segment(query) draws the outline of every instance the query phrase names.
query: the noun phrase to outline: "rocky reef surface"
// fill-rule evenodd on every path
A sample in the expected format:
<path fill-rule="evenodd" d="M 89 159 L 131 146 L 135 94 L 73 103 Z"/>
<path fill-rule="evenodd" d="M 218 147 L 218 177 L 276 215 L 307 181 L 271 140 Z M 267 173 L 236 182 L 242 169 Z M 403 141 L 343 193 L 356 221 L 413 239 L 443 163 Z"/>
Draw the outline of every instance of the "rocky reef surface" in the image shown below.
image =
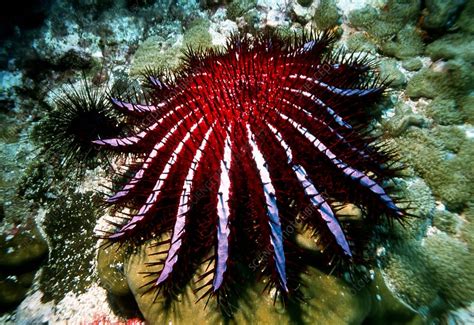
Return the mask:
<path fill-rule="evenodd" d="M 376 58 L 381 75 L 391 80 L 390 93 L 381 105 L 382 116 L 374 122 L 377 134 L 398 148 L 405 166 L 404 177 L 396 180 L 397 188 L 410 203 L 416 215 L 406 226 L 382 227 L 374 241 L 377 248 L 377 261 L 373 268 L 365 271 L 367 276 L 357 280 L 329 274 L 324 265 L 318 264 L 317 249 L 313 241 L 301 235 L 301 244 L 314 254 L 314 263 L 309 263 L 304 292 L 307 302 L 284 309 L 274 304 L 272 295 L 264 296 L 258 284 L 244 288 L 246 300 L 237 302 L 236 323 L 261 322 L 341 324 L 414 324 L 437 323 L 469 324 L 474 322 L 474 175 L 473 117 L 474 112 L 474 2 L 461 0 L 286 0 L 195 1 L 111 0 L 37 1 L 19 0 L 17 9 L 2 14 L 0 49 L 0 323 L 94 323 L 137 322 L 214 323 L 225 320 L 212 303 L 204 310 L 204 302 L 194 303 L 193 287 L 170 305 L 142 292 L 143 276 L 139 274 L 153 249 L 150 243 L 137 247 L 99 247 L 95 231 L 104 226 L 104 212 L 101 206 L 100 184 L 109 185 L 106 177 L 115 167 L 94 166 L 78 177 L 63 167 L 61 155 L 44 155 L 36 131 L 54 109 L 54 98 L 69 81 L 76 83 L 84 75 L 94 85 L 108 84 L 111 89 L 129 86 L 131 80 L 137 80 L 145 67 L 172 68 L 178 67 L 185 47 L 221 47 L 232 32 L 253 33 L 264 28 L 278 29 L 282 34 L 314 29 L 333 29 L 339 37 L 338 46 Z M 19 9 L 29 7 L 29 12 L 19 14 Z"/>

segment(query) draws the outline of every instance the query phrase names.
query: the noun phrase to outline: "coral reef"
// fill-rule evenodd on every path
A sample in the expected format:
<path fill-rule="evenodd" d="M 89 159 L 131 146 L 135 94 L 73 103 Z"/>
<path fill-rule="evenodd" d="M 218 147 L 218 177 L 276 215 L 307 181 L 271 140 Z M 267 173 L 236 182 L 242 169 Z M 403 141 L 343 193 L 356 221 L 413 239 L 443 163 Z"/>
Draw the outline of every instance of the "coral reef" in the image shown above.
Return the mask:
<path fill-rule="evenodd" d="M 336 0 L 321 0 L 316 8 L 315 13 L 313 17 L 313 21 L 315 25 L 318 29 L 323 30 L 334 28 L 334 27 L 339 25 L 341 21 L 341 16 L 336 5 Z"/>
<path fill-rule="evenodd" d="M 374 38 L 376 43 L 382 52 L 395 56 L 398 58 L 404 58 L 422 53 L 423 47 L 421 37 L 414 28 L 420 11 L 420 5 L 421 1 L 403 0 L 389 0 L 380 8 L 369 6 L 352 11 L 348 18 L 351 25 L 359 29 L 365 30 Z"/>
<path fill-rule="evenodd" d="M 20 0 L 4 8 L 0 25 L 0 238 L 0 263 L 17 263 L 10 267 L 0 266 L 0 323 L 80 323 L 137 321 L 139 308 L 148 321 L 226 321 L 211 302 L 204 311 L 204 299 L 194 306 L 193 283 L 170 305 L 160 296 L 154 305 L 151 292 L 141 296 L 144 279 L 136 271 L 149 271 L 142 262 L 157 262 L 146 254 L 159 252 L 148 243 L 138 247 L 101 248 L 95 261 L 96 243 L 92 230 L 97 218 L 97 196 L 90 193 L 107 180 L 101 178 L 117 166 L 129 162 L 126 156 L 118 156 L 109 168 L 88 169 L 81 179 L 71 178 L 59 167 L 58 155 L 39 155 L 38 142 L 31 141 L 37 134 L 35 125 L 51 116 L 50 94 L 58 91 L 67 80 L 78 80 L 83 72 L 94 87 L 107 82 L 113 91 L 129 94 L 130 78 L 139 79 L 147 66 L 174 70 L 182 64 L 182 52 L 188 45 L 220 48 L 231 31 L 255 35 L 262 29 L 275 29 L 289 35 L 314 28 L 332 28 L 337 35 L 336 47 L 366 53 L 377 65 L 380 75 L 392 81 L 387 97 L 370 114 L 375 135 L 398 147 L 406 167 L 394 181 L 397 193 L 411 203 L 400 202 L 401 207 L 409 206 L 419 218 L 411 219 L 404 227 L 379 225 L 368 248 L 377 251 L 377 268 L 362 273 L 373 275 L 368 279 L 327 275 L 325 262 L 309 230 L 299 229 L 295 241 L 298 248 L 311 253 L 305 260 L 311 260 L 310 274 L 302 277 L 307 288 L 300 289 L 311 303 L 289 305 L 285 310 L 271 301 L 277 294 L 261 295 L 262 284 L 250 277 L 245 293 L 233 309 L 237 321 L 254 322 L 253 314 L 262 322 L 313 323 L 473 323 L 472 253 L 474 238 L 474 214 L 472 169 L 474 122 L 473 70 L 474 1 L 456 0 L 320 0 L 237 0 L 229 1 L 77 0 L 33 1 Z M 337 212 L 338 218 L 358 224 L 364 217 L 364 210 L 349 204 Z M 50 259 L 45 263 L 48 247 L 52 249 Z M 46 275 L 35 272 L 42 267 Z M 249 307 L 245 299 L 256 302 Z M 85 256 L 82 262 L 75 255 Z"/>

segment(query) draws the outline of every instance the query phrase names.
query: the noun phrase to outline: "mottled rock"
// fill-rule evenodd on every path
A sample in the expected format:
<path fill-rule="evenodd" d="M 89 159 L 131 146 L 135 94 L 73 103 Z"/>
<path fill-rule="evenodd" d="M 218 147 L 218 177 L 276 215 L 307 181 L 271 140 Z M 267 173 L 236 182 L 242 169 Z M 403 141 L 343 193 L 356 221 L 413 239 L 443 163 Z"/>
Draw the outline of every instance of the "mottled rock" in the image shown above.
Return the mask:
<path fill-rule="evenodd" d="M 35 274 L 48 252 L 48 245 L 39 232 L 34 223 L 30 220 L 20 224 L 15 223 L 16 216 L 11 214 L 22 211 L 23 213 L 29 212 L 29 210 L 23 211 L 23 206 L 15 204 L 7 209 L 2 233 L 0 236 L 0 311 L 16 307 L 24 298 L 32 283 Z M 28 219 L 23 214 L 21 219 Z"/>
<path fill-rule="evenodd" d="M 411 58 L 403 61 L 402 64 L 403 68 L 409 71 L 416 71 L 420 70 L 423 66 L 423 62 L 418 58 Z"/>
<path fill-rule="evenodd" d="M 316 9 L 315 5 L 306 6 L 302 5 L 297 2 L 293 2 L 291 7 L 292 13 L 295 17 L 294 16 L 293 20 L 303 25 L 307 24 L 313 17 Z"/>
<path fill-rule="evenodd" d="M 0 275 L 0 310 L 4 308 L 11 308 L 19 304 L 24 298 L 33 281 L 36 271 L 32 271 L 30 272 L 23 273 L 16 275 Z"/>
<path fill-rule="evenodd" d="M 8 233 L 1 234 L 0 239 L 0 267 L 14 270 L 18 268 L 27 269 L 35 268 L 48 253 L 48 246 L 46 242 L 42 237 L 38 230 L 35 226 L 19 227 L 14 226 Z"/>
<path fill-rule="evenodd" d="M 71 69 L 84 70 L 90 69 L 94 63 L 92 56 L 88 53 L 74 49 L 70 49 L 58 58 L 52 61 L 53 67 L 57 70 L 63 71 Z"/>
<path fill-rule="evenodd" d="M 156 0 L 126 0 L 126 4 L 127 8 L 131 9 L 135 9 L 137 8 L 150 6 L 156 2 Z M 112 2 L 113 4 L 113 1 Z"/>
<path fill-rule="evenodd" d="M 399 31 L 405 27 L 415 25 L 421 8 L 421 1 L 419 0 L 414 1 L 410 0 L 388 0 L 382 8 L 368 5 L 362 8 L 351 11 L 348 18 L 351 25 L 355 27 L 366 31 L 379 42 L 382 42 L 394 37 Z"/>
<path fill-rule="evenodd" d="M 227 17 L 232 20 L 236 20 L 238 17 L 242 17 L 246 15 L 249 11 L 251 11 L 255 10 L 257 2 L 257 0 L 235 0 L 237 1 L 232 1 L 232 3 L 228 6 L 227 11 Z"/>
<path fill-rule="evenodd" d="M 10 3 L 2 9 L 2 13 L 0 21 L 0 38 L 4 39 L 8 36 L 13 36 L 16 28 L 18 30 L 27 30 L 40 27 L 46 18 L 51 5 L 52 1 L 45 1 L 19 0 Z"/>

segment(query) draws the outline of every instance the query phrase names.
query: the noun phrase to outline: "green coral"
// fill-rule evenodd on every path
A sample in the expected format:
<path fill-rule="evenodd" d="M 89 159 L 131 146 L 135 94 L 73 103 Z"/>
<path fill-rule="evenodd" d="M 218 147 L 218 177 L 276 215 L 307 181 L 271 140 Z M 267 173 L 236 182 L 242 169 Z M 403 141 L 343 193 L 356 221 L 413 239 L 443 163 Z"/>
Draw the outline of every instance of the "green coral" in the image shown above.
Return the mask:
<path fill-rule="evenodd" d="M 417 18 L 420 10 L 420 1 L 406 0 L 389 0 L 385 6 L 379 10 L 371 6 L 367 6 L 361 9 L 355 10 L 350 13 L 349 18 L 350 24 L 366 31 L 380 41 L 385 40 L 396 34 L 407 25 L 416 23 Z"/>
<path fill-rule="evenodd" d="M 184 32 L 182 45 L 177 44 L 175 40 L 166 40 L 159 36 L 152 36 L 145 40 L 139 47 L 135 53 L 130 70 L 130 76 L 141 76 L 145 69 L 151 67 L 160 70 L 174 70 L 180 66 L 183 56 L 183 50 L 188 46 L 195 49 L 212 47 L 212 40 L 209 31 L 210 24 L 208 20 L 202 19 L 197 19 L 189 24 L 188 29 Z"/>
<path fill-rule="evenodd" d="M 464 211 L 463 216 L 466 221 L 463 225 L 463 227 L 461 230 L 461 238 L 468 243 L 469 246 L 472 254 L 472 250 L 474 246 L 474 202 L 470 202 L 468 205 L 468 208 Z"/>
<path fill-rule="evenodd" d="M 312 4 L 313 0 L 297 0 L 300 5 L 306 7 L 310 6 Z"/>
<path fill-rule="evenodd" d="M 352 26 L 367 32 L 374 38 L 376 43 L 386 54 L 400 58 L 405 58 L 411 56 L 420 54 L 423 50 L 423 43 L 420 36 L 415 27 L 416 22 L 420 11 L 420 1 L 404 0 L 388 0 L 384 7 L 379 9 L 369 6 L 351 12 L 349 16 L 349 21 Z"/>
<path fill-rule="evenodd" d="M 470 95 L 464 97 L 459 100 L 460 109 L 463 113 L 463 115 L 466 119 L 466 123 L 473 124 L 474 124 L 474 94 L 468 94 Z"/>
<path fill-rule="evenodd" d="M 442 30 L 448 27 L 452 24 L 453 19 L 463 6 L 466 0 L 425 0 L 425 13 L 423 21 L 423 27 L 427 29 Z"/>
<path fill-rule="evenodd" d="M 135 53 L 132 64 L 130 68 L 130 76 L 140 76 L 146 68 L 151 67 L 161 70 L 166 69 L 173 69 L 179 66 L 181 59 L 181 46 L 173 46 L 158 36 L 151 36 L 142 43 Z"/>
<path fill-rule="evenodd" d="M 464 9 L 461 13 L 458 19 L 454 25 L 461 30 L 459 31 L 465 34 L 474 34 L 474 24 L 472 24 L 472 17 L 474 17 L 474 2 L 472 1 L 467 1 L 467 2 Z"/>
<path fill-rule="evenodd" d="M 429 319 L 437 319 L 448 310 L 462 307 L 474 299 L 474 274 L 472 270 L 474 266 L 474 261 L 471 257 L 472 243 L 453 236 L 453 234 L 458 232 L 457 227 L 458 218 L 448 212 L 436 211 L 433 222 L 437 228 L 431 228 L 427 235 L 420 239 L 416 236 L 407 235 L 418 229 L 402 228 L 408 234 L 400 240 L 396 240 L 391 243 L 391 252 L 384 267 L 384 272 L 391 285 L 404 300 L 411 306 L 427 315 Z"/>
<path fill-rule="evenodd" d="M 431 135 L 438 143 L 442 144 L 443 149 L 450 153 L 459 153 L 459 151 L 469 145 L 469 141 L 470 140 L 466 139 L 465 132 L 460 128 L 456 126 L 437 126 L 431 130 Z"/>
<path fill-rule="evenodd" d="M 436 300 L 437 290 L 431 283 L 433 280 L 431 276 L 430 270 L 427 270 L 424 264 L 420 259 L 423 253 L 418 242 L 415 240 L 405 241 L 405 245 L 399 245 L 392 248 L 392 251 L 397 251 L 397 254 L 391 254 L 389 260 L 383 270 L 390 285 L 404 301 L 408 302 L 411 307 L 418 309 L 426 309 L 432 302 Z"/>
<path fill-rule="evenodd" d="M 434 60 L 438 60 L 443 59 L 445 60 L 458 58 L 463 60 L 467 62 L 474 62 L 474 39 L 471 37 L 466 37 L 466 35 L 459 33 L 446 35 L 436 40 L 427 46 L 426 50 L 426 54 L 430 56 Z"/>
<path fill-rule="evenodd" d="M 399 88 L 406 84 L 406 78 L 404 74 L 399 69 L 397 61 L 393 59 L 382 59 L 379 64 L 380 73 L 380 77 L 390 82 L 390 86 L 395 88 Z"/>
<path fill-rule="evenodd" d="M 339 25 L 341 20 L 341 16 L 336 5 L 335 0 L 320 0 L 318 8 L 317 6 L 313 20 L 318 29 L 322 29 L 321 30 L 334 28 L 334 27 Z"/>
<path fill-rule="evenodd" d="M 401 135 L 407 131 L 411 127 L 423 127 L 427 126 L 428 122 L 425 117 L 420 114 L 414 113 L 409 106 L 402 102 L 398 102 L 395 106 L 395 114 L 390 120 L 382 122 L 384 128 L 387 133 L 392 137 L 397 137 Z"/>
<path fill-rule="evenodd" d="M 203 19 L 196 19 L 189 25 L 183 36 L 183 44 L 186 48 L 186 46 L 190 46 L 195 49 L 200 48 L 204 49 L 212 46 L 212 39 L 209 30 L 210 24 L 209 20 Z"/>
<path fill-rule="evenodd" d="M 442 232 L 436 232 L 423 239 L 423 245 L 413 240 L 396 247 L 397 253 L 393 254 L 384 270 L 390 280 L 392 287 L 396 288 L 399 295 L 413 307 L 435 319 L 443 314 L 447 310 L 460 307 L 471 301 L 474 297 L 474 276 L 471 271 L 474 265 L 469 253 L 469 249 L 465 243 Z"/>
<path fill-rule="evenodd" d="M 387 55 L 397 57 L 395 58 L 403 59 L 419 55 L 423 53 L 424 48 L 424 44 L 420 34 L 414 26 L 409 25 L 398 31 L 395 38 L 382 43 L 381 46 L 383 53 Z"/>
<path fill-rule="evenodd" d="M 461 124 L 463 121 L 463 114 L 456 103 L 456 101 L 452 99 L 444 99 L 437 97 L 426 107 L 426 112 L 429 117 L 433 118 L 434 122 L 441 125 L 446 125 Z"/>
<path fill-rule="evenodd" d="M 348 39 L 346 40 L 346 44 L 349 50 L 352 51 L 360 51 L 364 52 L 373 53 L 377 52 L 377 46 L 374 40 L 370 38 L 370 36 L 365 32 L 354 32 L 348 36 Z"/>
<path fill-rule="evenodd" d="M 434 214 L 432 224 L 438 229 L 452 236 L 458 234 L 460 227 L 462 223 L 462 219 L 456 214 L 450 212 L 446 210 L 436 210 Z"/>
<path fill-rule="evenodd" d="M 428 265 L 432 272 L 431 278 L 438 279 L 434 282 L 438 288 L 438 293 L 442 299 L 452 306 L 461 306 L 465 303 L 474 300 L 474 273 L 471 271 L 474 270 L 474 260 L 469 252 L 470 248 L 463 242 L 457 239 L 450 237 L 444 233 L 437 233 L 436 235 L 428 236 L 425 241 L 425 249 L 427 253 Z"/>
<path fill-rule="evenodd" d="M 435 209 L 436 205 L 431 189 L 428 186 L 425 181 L 419 178 L 415 178 L 409 182 L 402 182 L 397 185 L 397 190 L 400 194 L 401 197 L 410 198 L 410 203 L 399 203 L 400 206 L 409 210 L 412 214 L 417 216 L 417 218 L 407 218 L 403 224 L 399 223 L 394 223 L 392 228 L 390 228 L 390 237 L 391 237 L 400 242 L 408 242 L 414 240 L 419 240 L 427 230 L 429 219 Z"/>
<path fill-rule="evenodd" d="M 457 130 L 452 128 L 446 130 L 449 134 L 442 137 L 436 136 L 437 132 L 444 132 L 437 128 L 433 130 L 413 128 L 407 131 L 404 136 L 396 139 L 397 144 L 400 150 L 400 154 L 429 185 L 435 195 L 445 203 L 450 210 L 457 211 L 462 210 L 474 195 L 474 190 L 471 185 L 474 181 L 474 176 L 471 172 L 474 168 L 474 163 L 472 159 L 474 152 L 474 147 L 470 145 L 469 141 L 465 141 L 465 135 Z M 460 143 L 457 153 L 450 151 L 456 142 Z"/>
<path fill-rule="evenodd" d="M 452 60 L 445 63 L 437 70 L 426 68 L 419 71 L 409 82 L 406 89 L 406 93 L 409 97 L 416 98 L 422 97 L 433 98 L 437 97 L 444 98 L 459 98 L 464 96 L 473 89 L 474 77 L 472 66 L 464 61 Z"/>

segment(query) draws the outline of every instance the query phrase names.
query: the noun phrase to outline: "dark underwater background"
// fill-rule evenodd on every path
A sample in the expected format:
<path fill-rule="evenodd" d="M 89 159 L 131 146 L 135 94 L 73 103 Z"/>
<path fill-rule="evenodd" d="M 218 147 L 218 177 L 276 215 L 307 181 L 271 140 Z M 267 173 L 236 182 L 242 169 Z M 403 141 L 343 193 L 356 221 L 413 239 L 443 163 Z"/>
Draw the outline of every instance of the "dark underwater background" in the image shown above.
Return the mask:
<path fill-rule="evenodd" d="M 246 0 L 220 1 L 100 0 L 17 0 L 3 5 L 0 14 L 0 324 L 123 324 L 160 323 L 313 324 L 474 324 L 474 23 L 474 0 Z M 345 274 L 332 274 L 318 260 L 318 249 L 304 231 L 297 241 L 316 255 L 305 276 L 307 301 L 301 303 L 302 315 L 295 315 L 291 305 L 285 309 L 259 288 L 248 288 L 248 301 L 241 302 L 231 319 L 223 317 L 212 303 L 205 309 L 202 302 L 196 303 L 191 290 L 181 296 L 165 313 L 151 296 L 141 296 L 138 289 L 150 245 L 127 249 L 99 248 L 97 236 L 108 213 L 102 206 L 102 184 L 110 185 L 111 164 L 102 164 L 106 157 L 95 157 L 92 152 L 69 151 L 68 132 L 80 132 L 81 120 L 69 128 L 58 131 L 70 118 L 59 98 L 85 86 L 104 94 L 109 91 L 124 93 L 138 87 L 144 68 L 177 69 L 182 59 L 182 51 L 188 47 L 199 48 L 223 47 L 231 33 L 255 34 L 265 28 L 285 34 L 330 29 L 338 36 L 336 46 L 349 52 L 366 53 L 375 60 L 380 76 L 391 81 L 389 91 L 378 107 L 379 115 L 372 121 L 376 134 L 397 148 L 405 168 L 396 181 L 397 191 L 409 202 L 416 217 L 403 226 L 381 227 L 372 243 L 375 253 L 373 264 L 362 269 L 364 276 L 353 278 Z M 349 207 L 348 215 L 361 216 L 357 207 Z M 107 125 L 109 116 L 102 116 L 96 127 Z M 76 158 L 92 156 L 86 163 L 76 163 Z"/>

